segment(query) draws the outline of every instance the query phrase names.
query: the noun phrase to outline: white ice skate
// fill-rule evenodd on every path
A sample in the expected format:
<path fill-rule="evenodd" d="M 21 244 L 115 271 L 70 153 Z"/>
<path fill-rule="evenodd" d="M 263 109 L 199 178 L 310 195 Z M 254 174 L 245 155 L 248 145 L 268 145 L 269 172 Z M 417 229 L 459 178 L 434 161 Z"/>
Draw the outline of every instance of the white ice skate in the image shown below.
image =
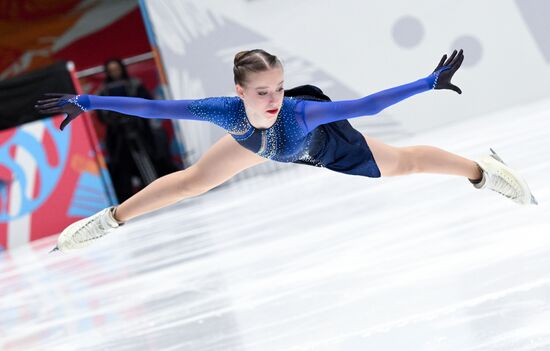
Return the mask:
<path fill-rule="evenodd" d="M 490 149 L 491 154 L 477 161 L 478 164 L 482 170 L 482 177 L 481 181 L 477 183 L 473 183 L 474 187 L 481 189 L 487 188 L 497 192 L 509 198 L 517 203 L 524 205 L 533 204 L 538 204 L 531 192 L 525 180 L 514 170 L 506 165 L 503 160 L 499 157 L 493 149 Z"/>
<path fill-rule="evenodd" d="M 116 221 L 113 215 L 114 207 L 109 207 L 91 216 L 78 221 L 70 225 L 62 231 L 58 238 L 57 246 L 52 251 L 60 250 L 61 251 L 68 251 L 83 248 L 90 245 L 96 240 L 106 235 L 116 228 L 123 224 Z"/>

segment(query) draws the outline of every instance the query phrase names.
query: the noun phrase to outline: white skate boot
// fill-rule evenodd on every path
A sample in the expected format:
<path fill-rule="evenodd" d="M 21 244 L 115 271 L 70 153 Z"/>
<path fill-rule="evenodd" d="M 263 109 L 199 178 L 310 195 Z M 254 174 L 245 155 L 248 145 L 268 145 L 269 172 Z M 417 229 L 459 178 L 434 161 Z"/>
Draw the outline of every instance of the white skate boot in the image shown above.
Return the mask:
<path fill-rule="evenodd" d="M 52 251 L 58 250 L 63 251 L 68 251 L 83 248 L 90 245 L 96 240 L 106 235 L 114 229 L 123 224 L 118 222 L 114 217 L 113 214 L 115 207 L 109 207 L 91 216 L 78 221 L 70 225 L 62 231 L 58 238 L 57 246 Z"/>
<path fill-rule="evenodd" d="M 479 189 L 487 188 L 497 192 L 509 198 L 519 204 L 525 205 L 532 204 L 538 204 L 524 179 L 514 170 L 507 166 L 504 162 L 496 153 L 493 149 L 489 149 L 492 153 L 476 162 L 482 170 L 482 180 L 476 183 L 472 182 L 473 186 Z"/>

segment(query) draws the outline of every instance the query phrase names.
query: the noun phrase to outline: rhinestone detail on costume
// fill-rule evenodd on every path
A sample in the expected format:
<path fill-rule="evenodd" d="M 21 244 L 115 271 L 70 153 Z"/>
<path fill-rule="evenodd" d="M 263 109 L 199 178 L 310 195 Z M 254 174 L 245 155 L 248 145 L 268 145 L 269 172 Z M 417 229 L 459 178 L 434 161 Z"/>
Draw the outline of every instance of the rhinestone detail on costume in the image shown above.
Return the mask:
<path fill-rule="evenodd" d="M 83 111 L 87 111 L 87 108 L 80 104 L 78 100 L 80 97 L 80 95 L 76 95 L 76 96 L 67 100 L 68 103 L 71 103 L 75 105 Z"/>
<path fill-rule="evenodd" d="M 248 120 L 242 99 L 236 97 L 220 97 L 197 100 L 190 104 L 189 109 L 197 118 L 212 122 L 228 131 L 239 144 L 262 157 L 280 162 L 293 162 L 299 160 L 308 153 L 308 149 L 311 138 L 311 133 L 306 134 L 298 123 L 295 111 L 296 104 L 301 100 L 292 98 L 285 98 L 275 122 L 271 127 L 264 129 L 259 129 L 252 126 Z"/>
<path fill-rule="evenodd" d="M 240 106 L 237 102 L 241 100 L 236 97 L 213 97 L 193 101 L 188 107 L 191 112 L 197 119 L 212 122 L 230 133 L 237 140 L 246 140 L 254 131 L 254 129 L 246 117 L 244 105 Z M 245 118 L 241 118 L 244 114 Z"/>

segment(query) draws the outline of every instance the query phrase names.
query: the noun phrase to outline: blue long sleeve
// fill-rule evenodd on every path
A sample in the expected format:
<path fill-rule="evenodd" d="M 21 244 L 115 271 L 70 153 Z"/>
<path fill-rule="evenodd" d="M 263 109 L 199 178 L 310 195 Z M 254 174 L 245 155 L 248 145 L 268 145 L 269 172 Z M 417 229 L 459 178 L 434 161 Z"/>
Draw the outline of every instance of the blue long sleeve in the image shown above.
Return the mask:
<path fill-rule="evenodd" d="M 392 88 L 375 93 L 359 99 L 330 102 L 302 101 L 296 105 L 296 112 L 301 117 L 302 127 L 305 132 L 310 132 L 320 125 L 341 120 L 357 117 L 377 114 L 386 108 L 414 95 L 433 89 L 439 74 L 435 73 L 425 78 L 421 79 L 414 82 Z"/>
<path fill-rule="evenodd" d="M 246 116 L 244 105 L 239 97 L 213 97 L 201 99 L 189 100 L 150 100 L 138 98 L 126 97 L 109 97 L 90 95 L 79 95 L 77 103 L 84 109 L 92 110 L 97 109 L 107 110 L 147 118 L 187 119 L 188 120 L 207 121 L 217 125 L 235 136 L 239 138 L 248 133 L 251 133 L 251 127 Z"/>
<path fill-rule="evenodd" d="M 147 118 L 189 119 L 192 120 L 204 120 L 205 118 L 199 114 L 192 113 L 192 110 L 189 108 L 192 103 L 200 100 L 151 100 L 139 98 L 127 97 L 114 97 L 90 95 L 80 95 L 78 99 L 78 103 L 87 110 L 106 110 Z M 209 99 L 209 108 L 212 114 L 221 113 L 225 107 L 222 100 Z"/>

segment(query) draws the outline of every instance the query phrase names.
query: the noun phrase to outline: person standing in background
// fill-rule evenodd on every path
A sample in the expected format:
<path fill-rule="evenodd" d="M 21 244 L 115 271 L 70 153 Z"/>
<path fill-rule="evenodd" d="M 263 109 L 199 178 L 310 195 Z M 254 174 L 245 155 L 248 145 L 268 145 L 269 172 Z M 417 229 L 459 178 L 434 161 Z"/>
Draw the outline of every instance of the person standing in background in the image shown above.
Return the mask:
<path fill-rule="evenodd" d="M 177 171 L 177 167 L 170 161 L 170 151 L 165 140 L 156 140 L 149 120 L 130 117 L 120 113 L 111 111 L 98 111 L 98 118 L 106 125 L 106 140 L 107 164 L 119 203 L 124 201 L 159 177 Z M 117 96 L 138 97 L 148 99 L 152 99 L 151 95 L 139 79 L 129 76 L 126 68 L 121 59 L 115 58 L 106 61 L 104 65 L 105 79 L 104 83 L 100 90 L 99 95 L 106 96 Z"/>

